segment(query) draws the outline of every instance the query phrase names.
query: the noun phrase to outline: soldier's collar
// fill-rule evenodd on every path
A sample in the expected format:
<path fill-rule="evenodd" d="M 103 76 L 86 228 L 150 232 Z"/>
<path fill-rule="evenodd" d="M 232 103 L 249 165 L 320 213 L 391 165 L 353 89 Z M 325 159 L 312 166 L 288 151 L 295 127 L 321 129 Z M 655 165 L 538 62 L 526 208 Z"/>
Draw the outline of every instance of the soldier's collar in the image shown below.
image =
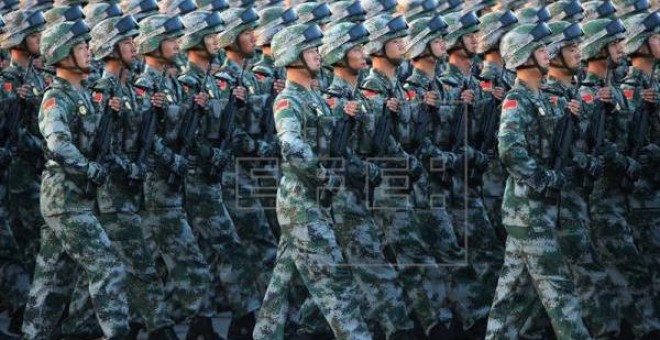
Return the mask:
<path fill-rule="evenodd" d="M 532 95 L 532 97 L 536 98 L 539 96 L 540 92 L 533 89 L 525 82 L 519 78 L 517 78 L 515 82 L 517 88 L 518 87 L 524 89 L 524 90 Z"/>
<path fill-rule="evenodd" d="M 302 91 L 307 92 L 308 90 L 303 86 L 293 81 L 287 79 L 286 82 L 286 88 L 288 88 L 297 91 Z M 308 91 L 312 91 L 311 89 Z"/>
<path fill-rule="evenodd" d="M 328 89 L 335 89 L 333 88 L 341 89 L 342 92 L 349 91 L 353 91 L 354 87 L 350 85 L 347 81 L 340 77 L 336 76 L 334 76 L 331 84 Z"/>
<path fill-rule="evenodd" d="M 274 64 L 274 58 L 270 55 L 262 54 L 262 56 L 260 62 L 268 66 L 271 66 L 271 68 Z"/>
<path fill-rule="evenodd" d="M 432 80 L 432 77 L 431 77 L 421 70 L 414 67 L 411 76 L 408 78 L 407 82 L 414 83 L 415 85 L 427 88 Z"/>
<path fill-rule="evenodd" d="M 242 66 L 234 61 L 228 58 L 227 57 L 224 64 L 224 68 L 229 70 L 233 75 L 236 75 L 240 74 Z"/>
<path fill-rule="evenodd" d="M 147 74 L 156 79 L 159 80 L 162 78 L 163 72 L 154 68 L 147 64 L 145 64 L 144 73 Z"/>
<path fill-rule="evenodd" d="M 486 70 L 490 71 L 495 74 L 499 77 L 500 74 L 502 74 L 502 70 L 503 66 L 502 65 L 498 65 L 490 61 L 485 61 L 483 62 L 483 66 L 482 75 Z"/>
<path fill-rule="evenodd" d="M 193 63 L 189 62 L 188 63 L 186 68 L 186 72 L 183 72 L 193 75 L 204 75 L 206 71 L 202 69 Z"/>
<path fill-rule="evenodd" d="M 386 83 L 386 88 L 389 90 L 393 88 L 396 81 L 396 76 L 392 79 L 389 78 L 383 73 L 379 70 L 375 68 L 372 68 L 371 71 L 374 75 L 382 80 L 385 85 Z"/>

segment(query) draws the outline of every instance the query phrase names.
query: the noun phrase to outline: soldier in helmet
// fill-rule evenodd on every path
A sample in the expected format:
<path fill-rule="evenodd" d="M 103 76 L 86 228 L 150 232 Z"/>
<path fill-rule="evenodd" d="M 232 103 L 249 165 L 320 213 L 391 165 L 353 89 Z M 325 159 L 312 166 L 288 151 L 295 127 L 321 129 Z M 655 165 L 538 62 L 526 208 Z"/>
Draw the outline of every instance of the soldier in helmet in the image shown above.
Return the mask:
<path fill-rule="evenodd" d="M 658 188 L 658 177 L 652 169 L 657 166 L 660 156 L 660 140 L 657 122 L 644 124 L 644 120 L 633 117 L 631 126 L 633 131 L 640 131 L 632 137 L 641 141 L 638 145 L 628 148 L 637 154 L 628 153 L 630 156 L 636 158 L 642 167 L 639 180 L 634 183 L 632 192 L 628 194 L 629 220 L 638 247 L 642 256 L 646 259 L 653 274 L 652 281 L 654 292 L 660 292 L 660 271 L 658 266 L 660 246 L 658 235 L 660 235 L 660 220 L 658 216 L 658 210 L 660 206 L 660 200 Z M 653 69 L 660 58 L 660 13 L 656 11 L 650 14 L 637 14 L 625 20 L 624 24 L 628 29 L 628 38 L 625 42 L 626 54 L 631 55 L 632 61 L 629 75 L 622 84 L 623 93 L 629 108 L 633 112 L 657 112 L 660 99 L 660 88 L 657 71 Z"/>
<path fill-rule="evenodd" d="M 449 26 L 445 41 L 449 56 L 447 69 L 440 79 L 446 92 L 446 98 L 454 103 L 451 125 L 452 136 L 449 148 L 460 155 L 467 166 L 468 177 L 466 182 L 464 176 L 452 176 L 452 199 L 448 200 L 455 230 L 460 239 L 468 239 L 467 253 L 470 263 L 477 272 L 477 284 L 481 285 L 482 299 L 481 304 L 472 308 L 473 316 L 463 320 L 463 328 L 476 327 L 475 331 L 482 332 L 485 325 L 485 315 L 490 301 L 496 285 L 497 275 L 503 256 L 503 247 L 491 223 L 481 195 L 483 183 L 482 177 L 488 166 L 490 160 L 485 150 L 480 149 L 479 136 L 484 133 L 481 123 L 486 119 L 486 107 L 489 101 L 473 74 L 475 65 L 473 59 L 477 52 L 478 40 L 479 20 L 473 12 L 457 12 L 443 16 Z M 467 135 L 460 131 L 463 124 L 467 126 Z"/>
<path fill-rule="evenodd" d="M 365 21 L 367 11 L 362 7 L 360 0 L 355 0 L 353 1 L 337 1 L 330 3 L 330 12 L 332 13 L 330 17 L 330 21 L 328 24 L 328 28 L 332 25 L 334 25 L 345 22 L 352 22 L 356 23 Z"/>
<path fill-rule="evenodd" d="M 220 49 L 216 35 L 225 28 L 219 12 L 195 11 L 184 16 L 184 24 L 186 28 L 180 42 L 181 49 L 187 53 L 188 65 L 179 78 L 186 92 L 205 91 L 209 96 L 209 104 L 202 117 L 197 134 L 197 145 L 191 149 L 191 158 L 195 166 L 188 172 L 185 191 L 186 212 L 201 249 L 207 258 L 216 288 L 211 294 L 209 304 L 215 309 L 221 306 L 228 306 L 232 312 L 232 323 L 229 329 L 229 338 L 244 336 L 252 333 L 254 325 L 254 314 L 261 304 L 261 298 L 257 280 L 258 273 L 249 262 L 249 257 L 223 201 L 221 180 L 223 170 L 233 166 L 231 150 L 222 147 L 222 139 L 231 137 L 222 135 L 221 120 L 228 118 L 222 114 L 220 102 L 221 92 L 216 81 L 212 75 L 206 73 L 212 60 Z"/>
<path fill-rule="evenodd" d="M 405 183 L 415 184 L 425 172 L 417 158 L 404 150 L 402 146 L 412 144 L 413 132 L 413 108 L 407 101 L 406 92 L 396 76 L 396 69 L 404 59 L 405 50 L 404 39 L 408 34 L 408 26 L 403 16 L 394 16 L 387 14 L 382 14 L 366 21 L 365 25 L 370 32 L 369 41 L 363 50 L 372 57 L 373 67 L 362 83 L 361 87 L 365 98 L 375 117 L 376 125 L 370 153 L 387 172 L 380 186 L 373 188 L 367 196 L 376 221 L 382 229 L 384 246 L 390 249 L 391 261 L 398 263 L 402 284 L 412 303 L 413 311 L 421 326 L 423 334 L 439 336 L 446 331 L 446 325 L 438 321 L 442 318 L 434 309 L 428 291 L 424 290 L 425 284 L 441 285 L 437 277 L 426 275 L 437 269 L 436 259 L 425 247 L 419 228 L 413 222 L 415 218 L 413 201 L 417 192 L 415 187 L 407 187 Z M 390 120 L 390 129 L 383 128 L 385 120 Z"/>
<path fill-rule="evenodd" d="M 156 0 L 122 0 L 119 5 L 123 12 L 128 15 L 133 15 L 134 18 L 139 22 L 148 17 L 154 14 L 158 13 L 158 8 Z M 86 6 L 90 7 L 91 5 Z"/>
<path fill-rule="evenodd" d="M 479 27 L 480 34 L 477 52 L 484 55 L 484 61 L 481 76 L 480 86 L 489 105 L 485 106 L 486 114 L 496 115 L 492 119 L 492 123 L 496 127 L 501 111 L 497 109 L 504 97 L 507 90 L 513 87 L 516 73 L 506 70 L 501 56 L 500 45 L 501 38 L 517 24 L 517 17 L 510 11 L 495 11 L 481 17 Z M 491 160 L 484 174 L 482 192 L 484 203 L 488 211 L 491 222 L 500 239 L 505 240 L 506 233 L 502 225 L 500 212 L 503 192 L 507 174 L 501 163 L 497 160 L 496 129 L 492 135 L 482 135 L 482 144 L 486 149 L 482 149 Z M 490 127 L 482 125 L 485 130 Z M 483 122 L 490 122 L 486 118 Z"/>
<path fill-rule="evenodd" d="M 619 281 L 618 294 L 624 311 L 623 316 L 633 328 L 636 336 L 642 336 L 658 330 L 658 316 L 654 302 L 657 298 L 649 285 L 651 278 L 649 266 L 633 239 L 633 233 L 626 219 L 627 193 L 624 182 L 632 183 L 636 181 L 642 167 L 636 158 L 628 156 L 629 132 L 628 125 L 633 113 L 628 105 L 620 88 L 613 84 L 612 74 L 617 64 L 623 60 L 626 51 L 624 42 L 626 30 L 621 20 L 597 19 L 583 25 L 585 36 L 582 46 L 582 58 L 587 62 L 586 75 L 580 90 L 585 115 L 591 119 L 595 131 L 599 125 L 596 121 L 603 121 L 602 133 L 596 131 L 589 137 L 589 150 L 604 160 L 604 171 L 603 176 L 595 180 L 589 200 L 591 222 L 590 231 L 598 253 L 608 270 L 616 273 Z M 616 120 L 609 117 L 618 117 Z"/>
<path fill-rule="evenodd" d="M 583 21 L 586 22 L 596 19 L 603 18 L 613 19 L 616 14 L 616 8 L 610 0 L 601 1 L 603 0 L 591 0 L 593 1 L 588 1 L 582 4 L 584 11 L 584 16 Z"/>
<path fill-rule="evenodd" d="M 197 9 L 197 6 L 194 0 L 165 0 L 158 3 L 159 8 L 159 12 L 163 14 L 183 16 Z M 177 77 L 185 68 L 187 64 L 186 56 L 184 53 L 180 53 L 175 59 L 174 65 L 170 65 L 168 72 L 172 77 Z"/>
<path fill-rule="evenodd" d="M 40 49 L 41 34 L 45 27 L 44 15 L 40 12 L 26 11 L 15 11 L 4 16 L 6 24 L 4 33 L 0 39 L 0 47 L 8 51 L 11 57 L 10 63 L 0 76 L 0 81 L 3 85 L 0 91 L 0 98 L 8 102 L 19 101 L 23 103 L 8 110 L 3 115 L 17 114 L 21 116 L 20 131 L 15 139 L 8 150 L 13 155 L 4 180 L 7 184 L 8 217 L 16 222 L 13 226 L 14 235 L 21 251 L 21 256 L 27 265 L 32 269 L 39 249 L 41 228 L 45 223 L 39 211 L 39 197 L 43 160 L 42 152 L 43 142 L 38 125 L 38 107 L 41 102 L 46 85 L 43 76 L 34 66 L 34 60 L 41 56 Z"/>
<path fill-rule="evenodd" d="M 549 22 L 560 21 L 564 21 L 572 23 L 580 22 L 584 16 L 584 10 L 579 0 L 561 0 L 551 4 L 547 6 L 548 12 L 550 13 L 550 17 Z"/>
<path fill-rule="evenodd" d="M 406 0 L 401 2 L 398 7 L 398 13 L 406 17 L 406 21 L 411 22 L 416 19 L 426 17 L 432 17 L 436 12 L 438 5 L 438 0 Z M 412 74 L 413 68 L 410 61 L 406 60 L 398 67 L 397 72 L 399 80 L 403 82 Z"/>
<path fill-rule="evenodd" d="M 554 128 L 560 117 L 551 110 L 549 101 L 540 90 L 543 76 L 548 72 L 549 59 L 544 40 L 552 33 L 545 23 L 520 25 L 509 32 L 502 38 L 501 49 L 506 67 L 511 70 L 516 70 L 517 78 L 515 85 L 507 94 L 502 104 L 502 113 L 498 138 L 499 157 L 509 173 L 504 194 L 502 210 L 503 222 L 508 233 L 506 244 L 506 255 L 489 317 L 486 339 L 498 339 L 517 336 L 527 316 L 523 309 L 531 304 L 538 294 L 552 323 L 553 329 L 558 339 L 591 338 L 581 319 L 581 312 L 569 271 L 563 260 L 556 237 L 557 201 L 551 193 L 561 190 L 565 183 L 566 176 L 551 164 L 550 144 Z M 537 294 L 530 294 L 532 288 Z"/>
<path fill-rule="evenodd" d="M 247 250 L 248 255 L 255 266 L 259 266 L 259 287 L 263 290 L 267 286 L 276 257 L 277 243 L 265 213 L 260 199 L 252 191 L 259 183 L 250 173 L 259 163 L 244 158 L 273 157 L 276 143 L 268 138 L 261 123 L 263 115 L 271 113 L 269 109 L 264 106 L 271 92 L 261 92 L 256 76 L 247 65 L 248 59 L 254 56 L 256 44 L 254 29 L 257 25 L 258 15 L 252 7 L 246 9 L 232 8 L 221 13 L 226 29 L 218 35 L 220 47 L 225 49 L 227 58 L 218 75 L 218 83 L 222 92 L 223 107 L 229 100 L 230 96 L 235 96 L 237 101 L 234 126 L 235 135 L 231 147 L 236 157 L 235 165 L 223 171 L 223 193 L 227 207 Z"/>
<path fill-rule="evenodd" d="M 211 290 L 209 269 L 204 256 L 200 250 L 186 216 L 183 204 L 183 190 L 189 166 L 187 155 L 181 152 L 178 136 L 184 115 L 194 104 L 204 108 L 207 104 L 208 94 L 202 90 L 185 94 L 183 86 L 178 80 L 167 74 L 167 66 L 172 65 L 179 51 L 178 39 L 183 35 L 183 23 L 179 16 L 157 14 L 143 20 L 140 25 L 140 35 L 136 38 L 137 52 L 145 56 L 145 69 L 135 82 L 137 98 L 143 110 L 152 110 L 157 116 L 156 135 L 149 159 L 155 163 L 153 172 L 147 174 L 144 189 L 144 199 L 145 209 L 143 227 L 148 245 L 153 253 L 162 257 L 166 278 L 166 291 L 168 311 L 174 320 L 192 319 L 188 336 L 200 336 L 206 339 L 214 339 L 214 334 L 210 318 L 215 313 L 203 304 Z M 193 96 L 193 100 L 184 100 L 188 96 Z"/>
<path fill-rule="evenodd" d="M 81 6 L 76 5 L 71 7 L 65 6 L 56 6 L 44 13 L 45 19 L 46 17 L 47 25 L 51 25 L 57 23 L 65 21 L 75 21 L 79 19 L 84 19 L 85 15 L 83 10 Z"/>
<path fill-rule="evenodd" d="M 331 12 L 327 3 L 319 2 L 307 2 L 296 5 L 294 8 L 298 16 L 296 23 L 309 24 L 316 24 L 320 26 L 323 31 L 325 29 L 325 25 L 329 23 L 331 19 Z M 318 85 L 314 88 L 322 90 L 326 89 L 332 81 L 333 71 L 328 65 L 322 65 L 322 69 L 317 78 Z"/>
<path fill-rule="evenodd" d="M 89 289 L 104 335 L 109 339 L 124 339 L 129 331 L 127 296 L 125 284 L 126 270 L 120 259 L 116 256 L 110 240 L 94 213 L 96 187 L 103 185 L 108 180 L 105 166 L 91 159 L 96 151 L 93 144 L 101 114 L 94 108 L 90 94 L 82 85 L 85 74 L 89 72 L 89 53 L 87 42 L 90 38 L 88 25 L 80 21 L 55 24 L 44 32 L 41 49 L 47 65 L 55 66 L 57 75 L 53 84 L 45 93 L 39 114 L 39 128 L 46 142 L 46 153 L 47 161 L 43 175 L 41 189 L 41 211 L 48 225 L 42 231 L 42 242 L 26 311 L 23 331 L 26 339 L 51 338 L 65 306 L 60 302 L 69 300 L 72 287 L 69 282 L 77 266 L 81 266 L 87 274 L 90 282 Z"/>
<path fill-rule="evenodd" d="M 295 277 L 301 277 L 311 296 L 332 328 L 337 339 L 371 339 L 358 304 L 354 299 L 358 294 L 357 288 L 337 242 L 327 207 L 321 207 L 317 198 L 320 191 L 327 190 L 336 192 L 342 184 L 342 178 L 319 162 L 319 154 L 326 146 L 318 143 L 316 136 L 321 132 L 320 119 L 332 117 L 330 107 L 318 101 L 312 91 L 313 76 L 322 69 L 317 48 L 322 42 L 323 35 L 317 25 L 296 24 L 283 29 L 273 39 L 272 44 L 276 67 L 287 67 L 287 86 L 275 99 L 274 112 L 283 161 L 282 168 L 283 175 L 277 193 L 277 212 L 282 232 L 276 266 L 261 309 L 254 334 L 255 339 L 282 339 L 291 281 Z"/>
<path fill-rule="evenodd" d="M 54 7 L 53 0 L 20 0 L 19 9 L 24 11 L 28 10 L 33 11 L 38 11 L 45 12 Z"/>
<path fill-rule="evenodd" d="M 367 13 L 365 19 L 367 20 L 381 14 L 386 14 L 384 13 L 393 14 L 397 11 L 397 0 L 361 0 L 362 7 L 364 8 Z"/>

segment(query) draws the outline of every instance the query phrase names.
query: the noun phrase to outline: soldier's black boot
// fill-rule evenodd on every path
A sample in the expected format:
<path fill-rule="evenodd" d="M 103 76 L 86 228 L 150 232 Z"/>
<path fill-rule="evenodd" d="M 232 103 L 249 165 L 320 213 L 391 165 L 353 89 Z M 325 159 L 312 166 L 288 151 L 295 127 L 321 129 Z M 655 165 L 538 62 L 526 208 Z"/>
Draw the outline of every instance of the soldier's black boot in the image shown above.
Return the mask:
<path fill-rule="evenodd" d="M 252 334 L 256 323 L 254 312 L 237 319 L 231 321 L 228 332 L 228 340 L 253 340 Z"/>
<path fill-rule="evenodd" d="M 15 312 L 11 315 L 11 320 L 8 327 L 8 331 L 15 334 L 22 334 L 22 328 L 24 311 L 23 307 Z"/>
<path fill-rule="evenodd" d="M 128 339 L 131 340 L 137 340 L 141 330 L 145 328 L 145 326 L 141 323 L 134 322 L 130 322 L 129 325 L 129 332 Z"/>
<path fill-rule="evenodd" d="M 179 340 L 179 339 L 172 327 L 164 327 L 166 328 L 161 328 L 155 331 L 150 333 L 148 339 L 151 340 Z"/>
<path fill-rule="evenodd" d="M 195 317 L 191 323 L 188 332 L 186 336 L 186 340 L 226 340 L 220 336 L 214 331 L 211 318 L 205 317 Z"/>

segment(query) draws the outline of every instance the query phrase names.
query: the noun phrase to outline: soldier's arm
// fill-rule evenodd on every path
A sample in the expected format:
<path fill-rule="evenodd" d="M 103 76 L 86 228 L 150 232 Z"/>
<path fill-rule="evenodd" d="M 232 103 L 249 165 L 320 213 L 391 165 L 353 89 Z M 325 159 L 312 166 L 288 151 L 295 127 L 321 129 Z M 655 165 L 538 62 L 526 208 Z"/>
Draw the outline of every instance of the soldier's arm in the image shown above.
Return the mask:
<path fill-rule="evenodd" d="M 175 156 L 175 153 L 164 142 L 162 136 L 163 131 L 160 130 L 164 127 L 159 126 L 158 122 L 162 119 L 163 110 L 159 110 L 151 104 L 150 98 L 154 94 L 152 90 L 153 86 L 152 80 L 141 77 L 135 82 L 136 90 L 136 101 L 140 109 L 144 112 L 152 111 L 155 116 L 156 114 L 156 130 L 151 147 L 151 151 L 157 163 L 166 165 L 171 163 Z"/>
<path fill-rule="evenodd" d="M 39 113 L 39 129 L 45 140 L 48 155 L 66 169 L 85 174 L 90 161 L 81 152 L 74 143 L 69 127 L 67 115 L 69 108 L 64 99 L 55 95 L 51 91 L 50 96 L 45 97 Z"/>

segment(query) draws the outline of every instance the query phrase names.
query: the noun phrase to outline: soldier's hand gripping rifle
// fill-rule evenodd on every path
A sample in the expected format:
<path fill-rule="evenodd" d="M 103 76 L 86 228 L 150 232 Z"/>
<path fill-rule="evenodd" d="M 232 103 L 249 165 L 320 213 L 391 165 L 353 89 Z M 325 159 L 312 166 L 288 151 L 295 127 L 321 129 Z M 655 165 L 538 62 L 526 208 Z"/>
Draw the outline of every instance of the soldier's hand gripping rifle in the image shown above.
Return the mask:
<path fill-rule="evenodd" d="M 103 163 L 106 158 L 110 153 L 112 135 L 113 117 L 114 113 L 110 105 L 110 102 L 117 92 L 117 88 L 121 86 L 120 84 L 114 84 L 109 96 L 105 103 L 103 111 L 95 137 L 93 141 L 93 151 L 94 153 L 91 158 L 98 163 Z M 85 191 L 86 195 L 91 195 L 96 185 L 88 179 Z M 120 76 L 122 71 L 120 69 Z"/>
<path fill-rule="evenodd" d="M 195 100 L 195 96 L 204 89 L 210 75 L 212 66 L 212 62 L 209 62 L 205 75 L 201 83 L 197 84 L 196 91 L 192 93 L 189 97 L 191 104 L 183 117 L 183 121 L 179 128 L 176 147 L 177 149 L 175 153 L 186 159 L 195 142 L 199 122 L 205 108 L 200 106 Z M 171 172 L 168 179 L 168 184 L 172 185 L 176 184 L 177 178 L 177 174 Z"/>
<path fill-rule="evenodd" d="M 493 94 L 492 97 L 485 109 L 484 115 L 482 117 L 476 144 L 478 150 L 485 154 L 488 154 L 493 151 L 496 152 L 497 146 L 497 132 L 499 128 L 500 105 L 502 101 L 501 99 L 497 99 Z M 501 86 L 502 87 L 506 88 L 506 84 L 500 84 L 500 79 L 502 79 L 504 74 L 504 69 L 503 67 L 500 76 L 493 79 L 493 89 Z"/>
<path fill-rule="evenodd" d="M 384 102 L 382 108 L 382 115 L 378 117 L 375 123 L 375 129 L 372 141 L 372 157 L 377 158 L 383 157 L 387 151 L 388 145 L 388 139 L 392 134 L 396 139 L 396 113 L 388 108 L 387 102 L 390 98 L 394 98 L 394 89 L 398 88 L 399 81 L 397 77 L 393 89 L 387 89 L 387 97 Z M 369 184 L 369 191 L 368 195 L 369 207 L 373 207 L 374 193 L 375 187 Z"/>
<path fill-rule="evenodd" d="M 238 100 L 232 93 L 234 88 L 242 87 L 242 81 L 246 65 L 246 60 L 244 60 L 242 64 L 240 74 L 234 87 L 230 88 L 229 94 L 229 98 L 222 115 L 222 120 L 219 127 L 219 136 L 217 148 L 225 153 L 231 146 L 234 130 L 236 112 L 244 102 Z M 218 176 L 221 170 L 216 167 L 212 167 L 210 170 L 210 175 L 214 177 Z"/>
<path fill-rule="evenodd" d="M 275 85 L 279 79 L 277 72 L 272 72 L 274 73 L 273 82 L 271 85 L 270 94 L 266 101 L 265 106 L 266 109 L 263 114 L 261 122 L 262 130 L 265 135 L 265 141 L 270 144 L 273 142 L 276 133 L 274 116 L 273 107 L 274 100 L 277 95 Z"/>
<path fill-rule="evenodd" d="M 156 131 L 156 127 L 157 113 L 162 113 L 162 108 L 153 107 L 152 109 L 143 112 L 143 116 L 138 137 L 138 151 L 135 163 L 146 168 L 148 164 L 148 156 L 152 146 Z M 166 70 L 164 70 L 159 84 L 154 83 L 151 89 L 153 93 L 160 93 L 162 89 L 164 80 L 165 78 Z M 142 182 L 131 179 L 128 184 L 132 186 L 138 186 Z"/>
<path fill-rule="evenodd" d="M 24 111 L 26 107 L 26 100 L 18 96 L 16 98 L 12 98 L 7 101 L 8 107 L 4 110 L 6 119 L 4 128 L 2 145 L 4 149 L 11 152 L 13 148 L 17 146 L 20 135 L 20 131 L 23 124 Z M 28 76 L 33 70 L 33 56 L 30 56 L 27 66 L 19 79 L 21 86 L 25 84 Z"/>
<path fill-rule="evenodd" d="M 601 156 L 605 143 L 605 125 L 606 117 L 612 109 L 612 105 L 603 102 L 599 100 L 597 102 L 589 123 L 587 134 L 587 143 L 593 156 Z M 612 72 L 610 68 L 611 61 L 608 57 L 606 64 L 606 73 L 604 85 L 607 87 L 611 86 L 611 82 Z M 590 176 L 585 176 L 583 183 L 584 188 L 590 190 L 593 186 L 594 179 Z"/>
<path fill-rule="evenodd" d="M 457 105 L 453 113 L 454 119 L 451 134 L 451 152 L 458 154 L 463 154 L 465 157 L 469 147 L 469 141 L 465 140 L 469 137 L 468 130 L 468 120 L 472 106 L 465 101 L 461 105 Z M 470 72 L 470 78 L 463 78 L 463 85 L 459 93 L 459 95 L 470 88 L 469 84 L 471 83 L 472 72 Z M 445 183 L 450 181 L 450 172 L 445 171 L 442 176 L 442 182 Z M 463 158 L 463 162 L 466 162 L 465 158 Z"/>
<path fill-rule="evenodd" d="M 636 108 L 630 123 L 628 138 L 628 147 L 629 145 L 627 156 L 637 160 L 641 149 L 644 148 L 647 141 L 646 135 L 649 124 L 649 117 L 651 117 L 658 112 L 655 104 L 645 101 L 640 98 L 640 103 Z M 652 89 L 652 82 L 655 75 L 656 65 L 654 65 L 649 81 L 644 80 L 640 92 L 645 89 Z M 623 176 L 622 188 L 625 190 L 631 190 L 633 183 L 633 179 L 629 178 L 629 176 Z"/>

